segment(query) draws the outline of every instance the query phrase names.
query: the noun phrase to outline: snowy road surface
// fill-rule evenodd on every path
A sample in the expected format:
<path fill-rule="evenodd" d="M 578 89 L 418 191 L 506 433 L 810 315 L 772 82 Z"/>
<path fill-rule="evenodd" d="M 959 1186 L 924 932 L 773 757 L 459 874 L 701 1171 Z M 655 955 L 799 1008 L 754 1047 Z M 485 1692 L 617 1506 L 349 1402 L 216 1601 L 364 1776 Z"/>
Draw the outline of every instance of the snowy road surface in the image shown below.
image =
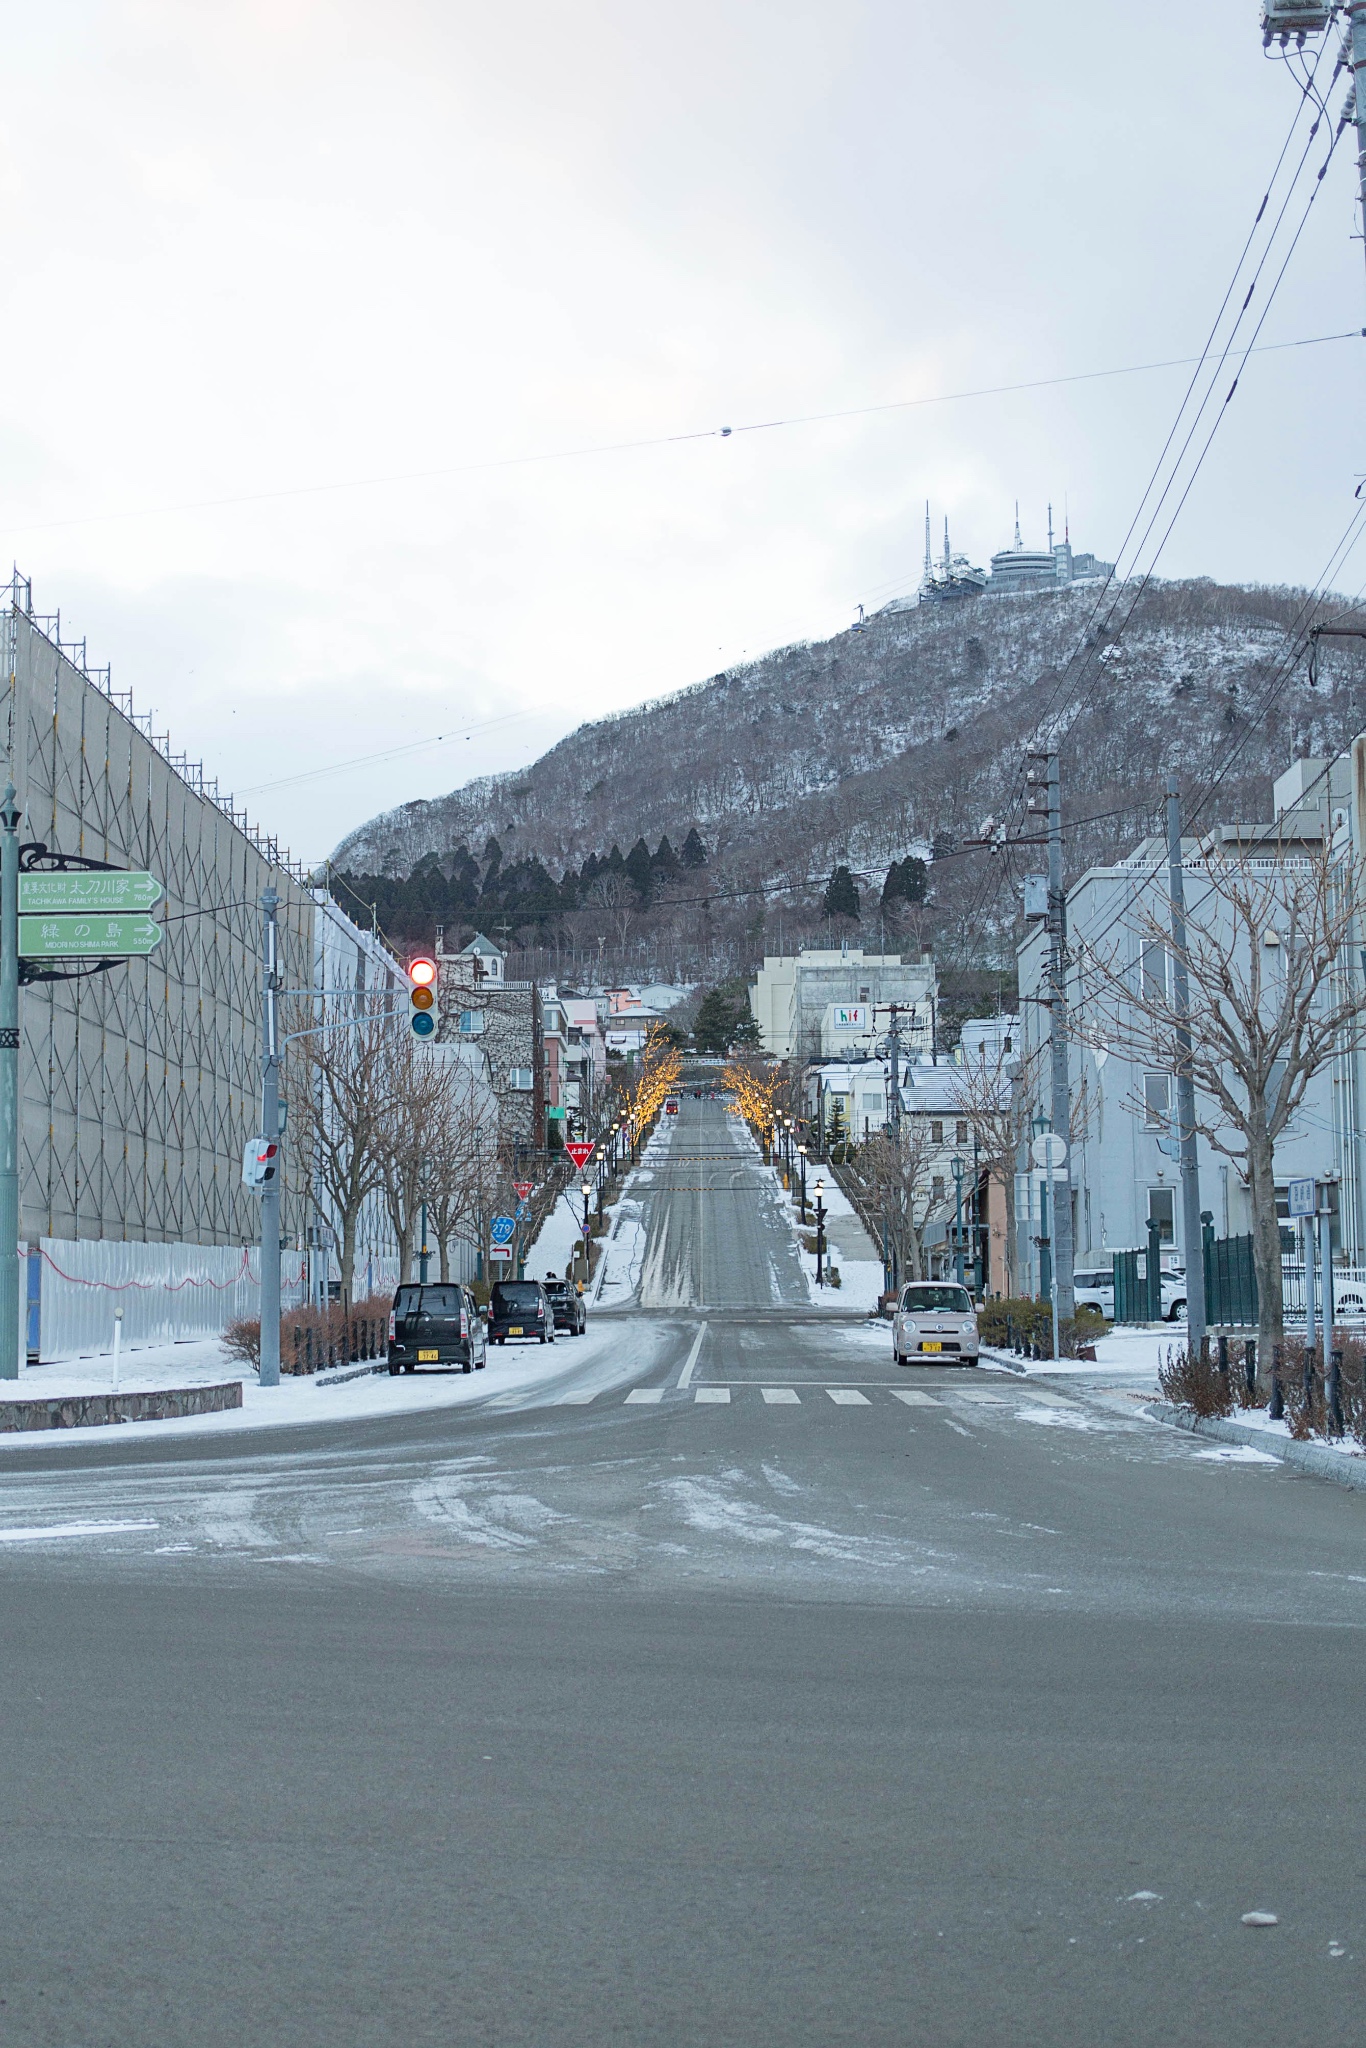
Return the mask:
<path fill-rule="evenodd" d="M 1350 1747 L 1366 1626 L 1366 1502 L 1266 1458 L 1230 1458 L 1145 1420 L 1132 1394 L 1095 1379 L 892 1365 L 889 1331 L 809 1309 L 761 1198 L 729 1193 L 751 1168 L 702 1120 L 642 1186 L 640 1279 L 631 1304 L 592 1320 L 588 1341 L 515 1354 L 506 1376 L 442 1406 L 405 1406 L 405 1382 L 375 1381 L 380 1407 L 312 1427 L 44 1442 L 0 1463 L 0 1700 L 7 1767 L 0 1905 L 10 1937 L 0 2038 L 36 2048 L 450 2044 L 783 2048 L 1354 2042 L 1366 1959 L 1360 1848 L 1366 1805 Z"/>

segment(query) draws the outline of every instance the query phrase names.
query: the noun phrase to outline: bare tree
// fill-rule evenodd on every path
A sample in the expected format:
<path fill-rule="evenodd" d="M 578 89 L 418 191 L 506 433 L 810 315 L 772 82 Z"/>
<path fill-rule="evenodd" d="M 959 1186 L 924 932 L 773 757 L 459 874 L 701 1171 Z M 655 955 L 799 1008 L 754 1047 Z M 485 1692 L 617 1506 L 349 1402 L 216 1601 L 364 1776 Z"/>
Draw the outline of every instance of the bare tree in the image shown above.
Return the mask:
<path fill-rule="evenodd" d="M 1018 1284 L 1018 1259 L 1015 1175 L 1047 1082 L 1047 1042 L 1029 1049 L 1016 1042 L 1008 1052 L 1001 1043 L 980 1058 L 965 1057 L 960 1065 L 950 1068 L 950 1103 L 956 1115 L 967 1120 L 980 1167 L 1002 1187 L 1008 1282 L 1013 1294 Z M 1069 1146 L 1075 1148 L 1087 1133 L 1093 1107 L 1086 1077 L 1072 1090 Z"/>
<path fill-rule="evenodd" d="M 1366 1045 L 1366 1014 L 1345 957 L 1360 899 L 1360 872 L 1325 845 L 1282 846 L 1262 840 L 1232 847 L 1211 845 L 1185 867 L 1186 944 L 1176 956 L 1162 898 L 1140 897 L 1122 927 L 1083 948 L 1082 982 L 1114 1050 L 1135 1062 L 1176 1077 L 1186 1061 L 1196 1092 L 1196 1127 L 1215 1150 L 1237 1163 L 1248 1188 L 1259 1305 L 1259 1348 L 1265 1358 L 1284 1335 L 1281 1257 L 1275 1193 L 1274 1148 L 1302 1104 L 1311 1081 L 1338 1055 Z M 1190 1051 L 1185 1049 L 1175 990 L 1181 966 L 1188 984 Z"/>
<path fill-rule="evenodd" d="M 925 1232 L 946 1198 L 945 1182 L 931 1171 L 935 1160 L 943 1157 L 943 1145 L 934 1141 L 930 1117 L 917 1114 L 902 1117 L 899 1133 L 888 1131 L 869 1137 L 858 1150 L 856 1171 L 870 1192 L 872 1202 L 886 1218 L 901 1277 L 919 1280 L 926 1276 Z"/>
<path fill-rule="evenodd" d="M 377 1135 L 384 1197 L 399 1250 L 400 1278 L 410 1279 L 421 1205 L 427 1197 L 432 1176 L 427 1157 L 428 1140 L 435 1134 L 447 1083 L 444 1069 L 411 1040 L 390 1034 L 384 1073 L 386 1100 Z"/>
<path fill-rule="evenodd" d="M 296 1041 L 306 1065 L 301 1101 L 296 1093 L 296 1115 L 303 1142 L 340 1227 L 341 1292 L 344 1303 L 352 1301 L 358 1225 L 366 1200 L 384 1188 L 383 1134 L 389 1105 L 389 1073 L 394 1032 L 391 1020 L 380 1018 L 342 1021 Z"/>
<path fill-rule="evenodd" d="M 441 1280 L 449 1281 L 451 1245 L 457 1240 L 478 1241 L 504 1176 L 495 1127 L 487 1119 L 475 1080 L 468 1069 L 452 1061 L 445 1066 L 441 1096 L 431 1109 L 424 1145 L 426 1194 L 430 1221 L 439 1249 Z"/>

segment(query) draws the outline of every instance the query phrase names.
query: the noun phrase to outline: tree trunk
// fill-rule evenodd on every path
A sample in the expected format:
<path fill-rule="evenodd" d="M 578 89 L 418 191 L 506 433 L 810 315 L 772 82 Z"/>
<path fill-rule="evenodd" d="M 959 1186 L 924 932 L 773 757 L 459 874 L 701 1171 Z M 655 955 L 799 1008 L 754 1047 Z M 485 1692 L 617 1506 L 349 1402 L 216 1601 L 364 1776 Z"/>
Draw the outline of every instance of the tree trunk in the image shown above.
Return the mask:
<path fill-rule="evenodd" d="M 354 1272 L 356 1252 L 356 1234 L 358 1210 L 349 1208 L 343 1212 L 342 1223 L 341 1266 L 340 1280 L 342 1301 L 348 1310 L 353 1299 L 354 1289 Z"/>
<path fill-rule="evenodd" d="M 1248 1183 L 1252 1218 L 1253 1260 L 1258 1292 L 1258 1354 L 1259 1378 L 1268 1386 L 1274 1347 L 1284 1342 L 1283 1291 L 1279 1226 L 1276 1209 L 1272 1144 L 1266 1134 L 1264 1116 L 1250 1118 L 1247 1148 Z"/>
<path fill-rule="evenodd" d="M 446 1283 L 451 1279 L 450 1270 L 449 1242 L 443 1230 L 438 1235 L 439 1263 L 439 1275 L 441 1282 Z"/>
<path fill-rule="evenodd" d="M 1001 1171 L 1005 1221 L 1004 1268 L 1005 1290 L 1008 1297 L 1018 1298 L 1017 1270 L 1018 1256 L 1015 1204 L 1015 1181 L 1012 1166 Z M 989 1289 L 990 1277 L 989 1270 L 985 1280 Z"/>

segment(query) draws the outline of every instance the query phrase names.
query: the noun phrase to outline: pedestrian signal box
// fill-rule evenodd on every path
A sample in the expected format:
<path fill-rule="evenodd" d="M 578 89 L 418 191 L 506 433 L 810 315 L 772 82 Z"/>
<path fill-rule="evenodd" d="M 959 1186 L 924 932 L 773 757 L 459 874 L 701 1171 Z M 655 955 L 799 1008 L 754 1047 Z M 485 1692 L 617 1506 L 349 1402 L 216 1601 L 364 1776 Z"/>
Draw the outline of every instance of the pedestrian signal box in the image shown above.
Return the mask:
<path fill-rule="evenodd" d="M 437 970 L 436 962 L 428 957 L 418 957 L 409 962 L 407 971 L 410 982 L 409 1011 L 410 1028 L 415 1038 L 426 1039 L 433 1037 L 437 1031 L 438 1015 L 436 996 Z"/>
<path fill-rule="evenodd" d="M 277 1175 L 279 1145 L 263 1136 L 254 1136 L 245 1143 L 243 1155 L 242 1176 L 244 1186 L 259 1190 L 273 1180 Z"/>

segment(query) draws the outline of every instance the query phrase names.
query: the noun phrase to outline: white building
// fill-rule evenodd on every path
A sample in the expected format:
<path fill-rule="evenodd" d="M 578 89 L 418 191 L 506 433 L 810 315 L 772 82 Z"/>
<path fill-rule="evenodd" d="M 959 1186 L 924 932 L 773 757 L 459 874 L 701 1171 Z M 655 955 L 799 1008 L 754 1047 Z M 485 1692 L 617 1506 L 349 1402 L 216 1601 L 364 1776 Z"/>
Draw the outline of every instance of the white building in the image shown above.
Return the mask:
<path fill-rule="evenodd" d="M 933 1049 L 938 990 L 931 961 L 904 962 L 900 954 L 865 954 L 861 949 L 844 946 L 835 950 L 804 949 L 794 956 L 767 956 L 748 995 L 764 1050 L 779 1058 L 845 1058 L 860 1052 L 869 1053 L 887 1035 L 895 1003 L 904 1057 L 911 1060 Z"/>
<path fill-rule="evenodd" d="M 1071 1162 L 1074 1255 L 1076 1266 L 1104 1266 L 1113 1250 L 1146 1247 L 1150 1217 L 1173 1262 L 1185 1264 L 1194 1248 L 1184 1243 L 1173 1077 L 1114 1048 L 1115 1031 L 1096 1003 L 1084 1000 L 1079 960 L 1100 947 L 1136 977 L 1170 973 L 1170 956 L 1152 937 L 1170 916 L 1166 841 L 1153 837 L 1114 867 L 1090 869 L 1068 891 L 1070 1075 L 1076 1129 Z M 1362 1148 L 1358 1138 L 1362 1077 L 1359 1055 L 1342 1055 L 1311 1081 L 1303 1103 L 1275 1148 L 1275 1176 L 1283 1215 L 1286 1183 L 1293 1178 L 1338 1179 L 1334 1245 L 1355 1265 L 1363 1257 Z M 1264 846 L 1267 862 L 1291 861 L 1306 847 L 1316 854 L 1329 834 L 1362 859 L 1361 818 L 1353 787 L 1366 789 L 1366 741 L 1355 742 L 1359 782 L 1348 762 L 1296 761 L 1274 786 L 1275 823 L 1225 828 L 1182 844 L 1187 903 L 1200 905 L 1200 859 L 1225 844 Z M 1047 935 L 1037 925 L 1018 950 L 1019 985 L 1023 1003 L 1023 1084 L 1032 1091 L 1041 1125 L 1046 1121 L 1050 1086 L 1046 1054 L 1047 1010 L 1041 1003 L 1047 962 Z M 1215 1236 L 1244 1235 L 1251 1225 L 1249 1196 L 1238 1166 L 1200 1137 L 1197 1143 L 1202 1209 L 1211 1213 Z M 1038 1273 L 1031 1238 L 1039 1232 L 1037 1170 L 1022 1163 L 1016 1209 L 1022 1273 Z M 1198 1099 L 1198 1113 L 1218 1127 L 1213 1104 Z M 1270 927 L 1262 940 L 1269 949 L 1281 940 Z"/>

